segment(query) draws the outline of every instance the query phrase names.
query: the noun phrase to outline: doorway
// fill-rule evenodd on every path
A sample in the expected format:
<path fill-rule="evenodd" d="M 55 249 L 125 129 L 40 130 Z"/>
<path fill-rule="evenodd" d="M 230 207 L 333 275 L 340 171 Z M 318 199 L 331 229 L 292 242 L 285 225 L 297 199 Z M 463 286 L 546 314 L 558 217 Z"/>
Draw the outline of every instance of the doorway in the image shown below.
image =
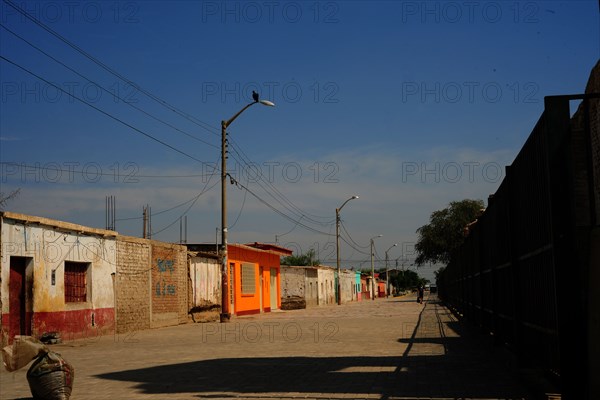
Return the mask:
<path fill-rule="evenodd" d="M 31 335 L 31 331 L 32 291 L 32 258 L 28 257 L 20 257 L 10 256 L 10 263 L 9 286 L 9 342 L 17 335 Z"/>
<path fill-rule="evenodd" d="M 276 310 L 277 308 L 277 295 L 278 291 L 277 284 L 277 269 L 275 268 L 271 268 L 270 271 L 270 306 L 271 310 Z"/>

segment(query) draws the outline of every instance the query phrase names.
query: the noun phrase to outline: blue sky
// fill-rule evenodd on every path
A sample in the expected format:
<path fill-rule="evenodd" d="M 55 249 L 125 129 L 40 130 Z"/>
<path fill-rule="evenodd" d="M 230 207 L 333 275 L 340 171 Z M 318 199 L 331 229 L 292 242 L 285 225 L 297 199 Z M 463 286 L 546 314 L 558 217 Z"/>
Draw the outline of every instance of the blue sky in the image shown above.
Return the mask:
<path fill-rule="evenodd" d="M 120 79 L 16 11 L 6 2 L 0 3 L 0 55 L 43 78 L 44 82 L 5 60 L 0 61 L 1 86 L 0 147 L 2 193 L 21 187 L 21 195 L 7 209 L 104 228 L 106 195 L 116 196 L 118 232 L 140 236 L 142 206 L 152 206 L 154 238 L 167 241 L 179 241 L 179 216 L 188 216 L 188 242 L 212 242 L 220 222 L 220 184 L 213 166 L 219 160 L 220 124 L 249 102 L 252 89 L 276 103 L 275 109 L 254 105 L 230 126 L 229 170 L 244 188 L 228 186 L 230 242 L 277 242 L 302 252 L 314 247 L 323 261 L 335 264 L 334 209 L 355 193 L 361 197 L 344 206 L 342 254 L 345 266 L 367 266 L 369 237 L 384 235 L 376 241 L 379 258 L 396 242 L 389 259 L 412 259 L 416 228 L 428 222 L 429 213 L 461 198 L 486 198 L 500 185 L 504 166 L 512 162 L 543 110 L 543 96 L 583 92 L 589 73 L 600 54 L 598 1 L 492 2 L 391 1 L 247 2 L 230 1 L 14 2 L 44 25 L 128 80 Z M 8 29 L 69 67 L 65 68 L 6 30 Z M 141 131 L 175 148 L 178 152 L 143 135 Z M 118 99 L 95 85 L 119 95 Z M 89 104 L 73 99 L 68 92 Z"/>

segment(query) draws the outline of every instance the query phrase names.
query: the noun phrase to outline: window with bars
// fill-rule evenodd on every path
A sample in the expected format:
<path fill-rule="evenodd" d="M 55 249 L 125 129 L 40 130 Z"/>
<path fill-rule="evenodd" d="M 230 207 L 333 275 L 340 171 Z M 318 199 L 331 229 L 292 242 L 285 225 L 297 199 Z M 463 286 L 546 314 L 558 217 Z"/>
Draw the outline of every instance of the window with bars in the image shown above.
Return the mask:
<path fill-rule="evenodd" d="M 255 265 L 251 263 L 241 263 L 241 294 L 256 294 Z"/>
<path fill-rule="evenodd" d="M 89 263 L 64 261 L 64 284 L 65 302 L 69 303 L 86 302 L 88 294 L 88 273 Z"/>

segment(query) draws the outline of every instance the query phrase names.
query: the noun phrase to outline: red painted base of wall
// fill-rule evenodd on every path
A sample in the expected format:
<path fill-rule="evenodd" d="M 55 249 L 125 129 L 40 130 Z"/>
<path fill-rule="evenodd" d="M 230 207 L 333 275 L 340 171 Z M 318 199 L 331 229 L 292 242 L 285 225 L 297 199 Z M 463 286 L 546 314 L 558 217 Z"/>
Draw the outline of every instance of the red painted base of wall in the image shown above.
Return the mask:
<path fill-rule="evenodd" d="M 254 310 L 249 310 L 239 311 L 234 314 L 237 316 L 241 316 L 248 315 L 259 314 L 260 312 L 260 310 L 256 309 Z"/>
<path fill-rule="evenodd" d="M 63 341 L 85 338 L 95 338 L 104 334 L 114 331 L 114 308 L 102 308 L 98 309 L 88 309 L 57 312 L 39 312 L 28 314 L 28 318 L 32 318 L 31 323 L 32 330 L 31 335 L 38 338 L 44 333 L 49 332 L 60 332 Z M 9 336 L 8 328 L 9 326 L 9 314 L 2 314 L 0 317 L 2 321 L 2 335 Z M 12 336 L 8 340 L 12 342 Z"/>
<path fill-rule="evenodd" d="M 261 312 L 259 309 L 256 309 L 252 310 L 246 310 L 235 312 L 235 315 L 238 316 L 251 315 L 255 314 L 259 314 Z M 262 311 L 266 312 L 270 312 L 271 310 L 271 308 L 267 307 Z"/>

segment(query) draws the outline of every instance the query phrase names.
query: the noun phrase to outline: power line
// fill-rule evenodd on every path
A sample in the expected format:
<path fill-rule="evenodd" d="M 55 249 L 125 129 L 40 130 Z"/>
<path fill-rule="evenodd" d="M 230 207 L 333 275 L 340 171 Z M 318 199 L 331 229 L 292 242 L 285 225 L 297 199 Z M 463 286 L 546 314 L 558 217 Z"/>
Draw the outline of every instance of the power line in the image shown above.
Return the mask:
<path fill-rule="evenodd" d="M 202 194 L 211 189 L 219 183 L 219 181 L 216 181 L 213 185 L 208 188 L 207 187 L 207 186 L 210 181 L 210 178 L 209 180 L 203 189 L 194 199 L 192 203 L 183 213 L 172 222 L 163 228 L 158 230 L 159 231 L 152 232 L 152 235 L 156 235 L 161 233 L 172 226 L 177 222 L 179 221 L 181 217 L 185 216 L 196 203 Z"/>
<path fill-rule="evenodd" d="M 335 236 L 335 235 L 316 229 L 304 224 L 299 221 L 295 221 L 292 217 L 282 212 L 261 198 L 252 191 L 247 187 L 243 185 L 238 182 L 237 185 L 244 189 L 254 197 L 269 208 L 278 214 L 287 219 L 298 224 L 299 225 L 312 232 L 328 236 Z"/>
<path fill-rule="evenodd" d="M 197 137 L 185 131 L 180 129 L 169 123 L 149 113 L 117 95 L 91 79 L 78 72 L 61 61 L 57 59 L 40 48 L 19 35 L 0 23 L 0 26 L 7 31 L 33 48 L 75 74 L 89 82 L 115 98 L 120 100 L 129 106 L 135 109 L 149 117 L 191 138 L 214 148 L 218 148 L 220 147 Z"/>
<path fill-rule="evenodd" d="M 84 100 L 73 94 L 66 91 L 55 84 L 45 79 L 40 76 L 5 57 L 0 55 L 0 59 L 1 59 L 11 64 L 25 72 L 31 75 L 73 98 L 92 108 L 114 120 L 145 136 L 150 139 L 183 155 L 202 164 L 202 161 L 191 155 L 145 132 L 101 109 Z"/>
<path fill-rule="evenodd" d="M 345 233 L 353 244 L 358 247 L 364 249 L 369 248 L 370 245 L 363 246 L 358 244 L 356 241 L 354 241 L 344 225 L 342 220 L 340 218 L 340 224 L 344 233 Z"/>
<path fill-rule="evenodd" d="M 58 33 L 43 23 L 9 0 L 2 0 L 8 5 L 25 17 L 55 37 L 93 62 L 102 68 L 106 71 L 134 87 L 141 92 L 153 100 L 204 129 L 214 135 L 218 135 L 218 128 L 215 127 L 198 119 L 187 113 L 173 106 L 164 100 L 155 95 L 136 84 L 132 81 L 112 68 L 93 56 Z"/>
<path fill-rule="evenodd" d="M 263 177 L 260 173 L 255 183 L 259 186 L 276 201 L 283 207 L 293 214 L 295 214 L 301 218 L 305 218 L 315 224 L 322 226 L 329 226 L 333 224 L 335 220 L 330 220 L 326 222 L 319 221 L 309 216 L 310 214 L 304 211 L 298 207 L 282 193 L 270 182 Z M 234 141 L 229 138 L 229 142 L 232 146 L 231 147 L 237 154 L 237 156 L 232 153 L 232 157 L 250 169 L 250 161 L 241 148 Z M 259 182 L 264 182 L 272 191 L 272 193 Z M 320 218 L 328 218 L 326 217 L 314 216 Z"/>

